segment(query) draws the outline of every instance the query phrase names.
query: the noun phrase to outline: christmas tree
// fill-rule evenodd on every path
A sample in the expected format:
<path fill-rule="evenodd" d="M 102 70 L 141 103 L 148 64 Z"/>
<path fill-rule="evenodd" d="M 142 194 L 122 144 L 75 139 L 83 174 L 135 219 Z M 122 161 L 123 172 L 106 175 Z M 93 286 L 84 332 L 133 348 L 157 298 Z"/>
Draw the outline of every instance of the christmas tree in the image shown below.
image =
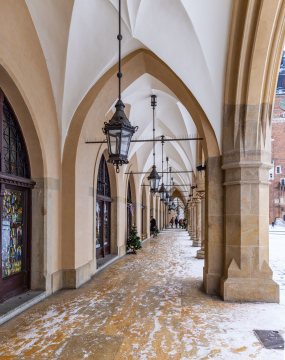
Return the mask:
<path fill-rule="evenodd" d="M 130 235 L 127 241 L 127 247 L 128 251 L 130 248 L 132 251 L 132 253 L 136 254 L 136 250 L 138 250 L 142 248 L 141 244 L 140 237 L 137 236 L 137 229 L 135 224 L 131 227 L 130 234 Z"/>

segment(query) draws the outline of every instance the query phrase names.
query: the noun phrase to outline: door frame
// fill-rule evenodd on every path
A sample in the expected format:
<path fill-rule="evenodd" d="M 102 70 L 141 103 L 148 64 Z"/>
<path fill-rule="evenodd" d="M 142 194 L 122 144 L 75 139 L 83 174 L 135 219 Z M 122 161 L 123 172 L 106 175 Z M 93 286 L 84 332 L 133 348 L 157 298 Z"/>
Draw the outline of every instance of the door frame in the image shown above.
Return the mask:
<path fill-rule="evenodd" d="M 107 197 L 102 195 L 96 195 L 96 204 L 99 203 L 101 208 L 101 212 L 102 216 L 101 217 L 101 235 L 100 242 L 101 246 L 97 248 L 96 246 L 96 259 L 104 258 L 107 255 L 111 253 L 111 223 L 111 208 L 112 198 Z M 105 203 L 108 203 L 108 245 L 104 245 L 105 240 L 104 237 L 104 207 Z"/>

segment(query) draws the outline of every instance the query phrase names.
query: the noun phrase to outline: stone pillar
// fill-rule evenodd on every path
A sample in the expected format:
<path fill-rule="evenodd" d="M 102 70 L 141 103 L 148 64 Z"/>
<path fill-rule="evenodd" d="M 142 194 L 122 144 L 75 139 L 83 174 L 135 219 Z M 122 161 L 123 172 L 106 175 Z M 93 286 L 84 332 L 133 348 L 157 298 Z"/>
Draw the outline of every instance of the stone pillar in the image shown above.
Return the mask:
<path fill-rule="evenodd" d="M 279 287 L 277 283 L 272 280 L 272 271 L 269 265 L 269 234 L 268 229 L 269 207 L 268 205 L 269 193 L 268 170 L 273 166 L 269 163 L 267 164 L 260 161 L 248 161 L 244 160 L 241 162 L 227 163 L 222 166 L 225 171 L 225 236 L 226 240 L 225 263 L 225 274 L 221 284 L 221 293 L 224 299 L 234 301 L 246 301 L 279 302 Z"/>
<path fill-rule="evenodd" d="M 198 194 L 201 199 L 201 249 L 197 251 L 197 258 L 202 259 L 206 258 L 205 257 L 205 192 L 199 192 Z"/>
<path fill-rule="evenodd" d="M 193 223 L 194 221 L 193 222 L 194 216 L 194 205 L 191 201 L 190 206 L 190 225 L 189 234 L 192 239 L 193 235 L 193 231 L 194 227 Z"/>
<path fill-rule="evenodd" d="M 197 229 L 196 216 L 197 213 L 196 208 L 196 203 L 193 198 L 193 219 L 192 224 L 193 222 L 192 236 L 192 240 L 195 240 L 196 238 L 196 227 Z"/>
<path fill-rule="evenodd" d="M 200 198 L 196 198 L 195 200 L 196 206 L 196 234 L 194 239 L 193 240 L 193 246 L 196 247 L 200 247 L 201 245 L 201 200 Z"/>
<path fill-rule="evenodd" d="M 223 175 L 221 167 L 221 156 L 216 157 L 211 157 L 207 159 L 206 171 L 205 192 L 205 259 L 203 271 L 203 282 L 205 289 L 208 294 L 220 294 L 220 283 L 223 276 L 224 264 L 224 246 L 223 227 L 224 215 L 223 192 Z"/>
<path fill-rule="evenodd" d="M 186 229 L 189 233 L 190 227 L 190 210 L 191 210 L 190 206 L 188 206 L 187 211 L 186 220 L 187 218 L 187 225 Z"/>

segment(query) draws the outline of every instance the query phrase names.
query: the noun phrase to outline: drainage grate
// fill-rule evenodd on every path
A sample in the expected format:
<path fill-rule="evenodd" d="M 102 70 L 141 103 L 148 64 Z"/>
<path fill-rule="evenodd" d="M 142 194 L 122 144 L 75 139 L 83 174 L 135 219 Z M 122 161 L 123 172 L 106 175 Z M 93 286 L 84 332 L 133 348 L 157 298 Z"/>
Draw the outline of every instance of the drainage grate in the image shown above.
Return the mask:
<path fill-rule="evenodd" d="M 260 341 L 264 348 L 269 349 L 275 349 L 284 350 L 284 341 L 281 335 L 280 335 L 278 331 L 266 330 L 253 330 L 259 341 Z"/>

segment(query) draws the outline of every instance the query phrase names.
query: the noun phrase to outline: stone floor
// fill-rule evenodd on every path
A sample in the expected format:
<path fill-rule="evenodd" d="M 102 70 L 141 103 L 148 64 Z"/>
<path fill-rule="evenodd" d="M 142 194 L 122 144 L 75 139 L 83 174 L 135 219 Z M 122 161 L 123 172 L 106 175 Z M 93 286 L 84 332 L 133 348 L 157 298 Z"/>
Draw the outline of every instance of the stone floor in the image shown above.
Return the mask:
<path fill-rule="evenodd" d="M 77 290 L 62 291 L 40 303 L 0 327 L 0 359 L 27 359 L 77 360 L 86 359 L 113 359 L 117 360 L 130 359 L 219 359 L 223 360 L 246 359 L 269 360 L 284 359 L 284 350 L 265 350 L 253 334 L 253 329 L 279 330 L 284 337 L 285 319 L 285 298 L 281 296 L 281 304 L 265 304 L 235 303 L 223 302 L 219 298 L 206 295 L 201 289 L 203 261 L 195 258 L 197 248 L 193 248 L 185 230 L 168 230 L 160 234 L 158 238 L 145 242 L 142 250 L 136 255 L 127 255 L 100 272 L 89 283 Z M 272 266 L 276 272 L 276 278 L 284 288 L 284 264 L 282 256 L 285 252 L 285 238 L 279 237 L 273 240 L 274 246 Z"/>

